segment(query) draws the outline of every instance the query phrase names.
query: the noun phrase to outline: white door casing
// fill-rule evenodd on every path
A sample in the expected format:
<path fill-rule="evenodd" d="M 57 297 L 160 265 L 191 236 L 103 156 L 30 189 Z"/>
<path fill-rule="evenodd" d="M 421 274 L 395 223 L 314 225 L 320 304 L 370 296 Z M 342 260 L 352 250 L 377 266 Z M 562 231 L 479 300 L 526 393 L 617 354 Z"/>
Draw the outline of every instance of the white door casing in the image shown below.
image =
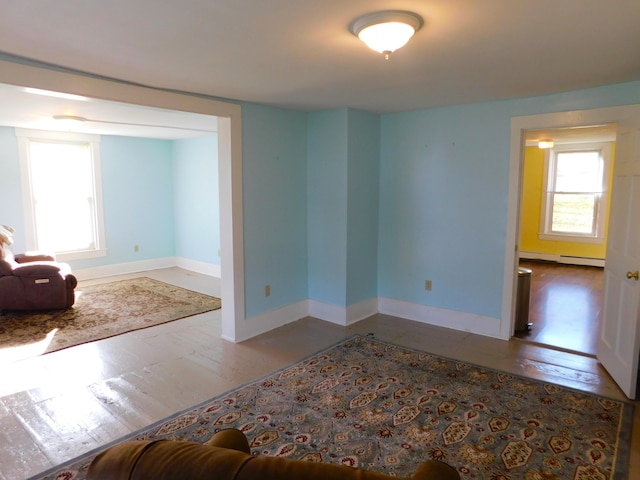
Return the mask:
<path fill-rule="evenodd" d="M 628 397 L 634 399 L 636 395 L 640 349 L 640 282 L 636 276 L 640 268 L 640 116 L 631 120 L 618 122 L 611 209 L 605 271 L 605 299 L 601 328 L 598 339 L 597 358 Z"/>
<path fill-rule="evenodd" d="M 640 167 L 640 104 L 623 106 L 512 117 L 511 125 L 511 145 L 507 234 L 505 253 L 503 312 L 501 327 L 501 337 L 507 339 L 513 335 L 515 323 L 516 272 L 519 250 L 518 245 L 521 177 L 524 137 L 526 130 L 565 128 L 593 125 L 616 124 L 620 134 L 617 142 L 611 207 L 610 211 L 608 248 L 620 249 L 618 245 L 623 245 L 623 253 L 618 260 L 615 253 L 607 253 L 605 277 L 610 277 L 605 292 L 605 309 L 603 315 L 603 325 L 599 334 L 598 359 L 627 396 L 635 399 L 637 382 L 640 351 L 640 281 L 627 278 L 627 272 L 634 273 L 640 269 L 640 176 L 637 172 Z"/>

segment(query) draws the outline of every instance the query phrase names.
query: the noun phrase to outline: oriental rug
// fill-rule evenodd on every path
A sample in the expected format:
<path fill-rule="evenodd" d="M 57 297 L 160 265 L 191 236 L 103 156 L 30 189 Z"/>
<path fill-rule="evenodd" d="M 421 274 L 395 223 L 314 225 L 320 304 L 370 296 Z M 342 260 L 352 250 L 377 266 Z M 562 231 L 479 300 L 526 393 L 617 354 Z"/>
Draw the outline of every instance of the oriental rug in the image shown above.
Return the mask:
<path fill-rule="evenodd" d="M 185 289 L 146 277 L 132 279 L 76 288 L 76 302 L 72 308 L 61 310 L 24 311 L 5 311 L 0 317 L 0 361 L 11 361 L 36 354 L 42 354 L 160 324 L 221 308 L 221 299 Z"/>
<path fill-rule="evenodd" d="M 235 427 L 245 432 L 254 455 L 275 455 L 309 461 L 338 463 L 373 470 L 400 477 L 409 477 L 420 463 L 427 459 L 442 460 L 455 467 L 464 479 L 513 480 L 607 480 L 627 478 L 633 404 L 577 391 L 445 358 L 379 341 L 372 337 L 355 336 L 297 363 L 168 418 L 131 435 L 128 439 L 176 439 L 205 443 L 217 430 Z M 90 461 L 103 447 L 35 478 L 44 479 L 84 479 Z"/>

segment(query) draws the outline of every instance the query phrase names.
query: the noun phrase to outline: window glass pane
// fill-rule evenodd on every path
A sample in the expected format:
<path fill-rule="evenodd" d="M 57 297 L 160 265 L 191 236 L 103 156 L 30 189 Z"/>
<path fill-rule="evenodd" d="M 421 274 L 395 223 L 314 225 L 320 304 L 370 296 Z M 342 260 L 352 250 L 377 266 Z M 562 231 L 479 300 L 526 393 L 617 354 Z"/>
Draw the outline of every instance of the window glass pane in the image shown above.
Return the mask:
<path fill-rule="evenodd" d="M 65 252 L 95 248 L 95 214 L 93 194 L 94 190 L 91 151 L 88 144 L 73 144 L 31 141 L 30 147 L 31 177 L 36 218 L 37 248 L 50 251 Z"/>
<path fill-rule="evenodd" d="M 556 193 L 553 197 L 552 228 L 552 232 L 580 234 L 594 234 L 595 194 L 562 194 Z"/>
<path fill-rule="evenodd" d="M 556 179 L 555 192 L 600 192 L 602 188 L 602 183 L 599 152 L 594 151 L 589 151 L 585 152 L 561 152 L 557 154 L 556 171 Z"/>

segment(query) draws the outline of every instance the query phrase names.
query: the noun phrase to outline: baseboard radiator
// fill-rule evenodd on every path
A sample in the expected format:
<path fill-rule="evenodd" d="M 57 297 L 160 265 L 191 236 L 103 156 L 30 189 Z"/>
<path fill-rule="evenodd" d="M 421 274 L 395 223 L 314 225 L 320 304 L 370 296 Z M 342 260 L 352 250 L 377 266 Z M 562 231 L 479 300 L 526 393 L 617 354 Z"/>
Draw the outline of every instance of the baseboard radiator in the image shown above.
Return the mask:
<path fill-rule="evenodd" d="M 537 260 L 553 262 L 564 264 L 601 267 L 605 267 L 605 259 L 592 258 L 561 255 L 532 252 L 521 251 L 519 254 L 519 258 L 523 260 Z"/>

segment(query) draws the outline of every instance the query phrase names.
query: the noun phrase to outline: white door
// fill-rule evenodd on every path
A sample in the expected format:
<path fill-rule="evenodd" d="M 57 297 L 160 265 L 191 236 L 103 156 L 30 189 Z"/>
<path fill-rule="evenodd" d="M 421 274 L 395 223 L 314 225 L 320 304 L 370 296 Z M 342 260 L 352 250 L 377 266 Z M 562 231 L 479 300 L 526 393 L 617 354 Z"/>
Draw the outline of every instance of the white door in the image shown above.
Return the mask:
<path fill-rule="evenodd" d="M 636 398 L 640 349 L 640 282 L 638 278 L 640 267 L 640 118 L 632 122 L 621 122 L 618 126 L 612 195 L 611 211 L 605 270 L 605 302 L 601 329 L 598 341 L 597 357 L 626 395 L 632 399 Z"/>

